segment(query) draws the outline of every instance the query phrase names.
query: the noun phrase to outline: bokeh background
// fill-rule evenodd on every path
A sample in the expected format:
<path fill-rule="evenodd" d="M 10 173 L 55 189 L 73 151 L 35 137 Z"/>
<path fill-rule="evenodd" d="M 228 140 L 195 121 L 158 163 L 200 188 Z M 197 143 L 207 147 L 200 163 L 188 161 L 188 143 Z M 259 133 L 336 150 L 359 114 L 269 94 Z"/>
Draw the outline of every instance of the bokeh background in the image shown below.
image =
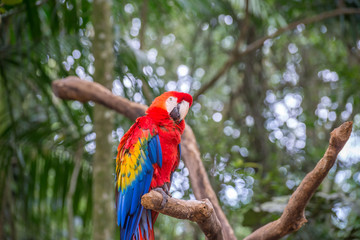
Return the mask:
<path fill-rule="evenodd" d="M 286 239 L 360 239 L 360 14 L 338 16 L 310 24 L 300 24 L 275 38 L 269 39 L 257 50 L 238 56 L 216 81 L 196 99 L 187 117 L 187 122 L 194 130 L 211 183 L 238 238 L 242 239 L 255 229 L 279 217 L 289 197 L 301 180 L 315 165 L 326 149 L 331 130 L 346 120 L 354 121 L 353 133 L 328 176 L 308 205 L 306 215 L 310 222 Z M 92 52 L 92 39 L 94 35 L 93 0 L 2 0 L 0 4 L 0 229 L 0 239 L 69 239 L 69 230 L 72 225 L 74 239 L 88 239 L 92 237 L 93 216 L 92 212 L 93 156 L 100 146 L 96 146 L 93 122 L 94 104 L 59 100 L 51 91 L 51 81 L 74 74 L 88 81 L 94 81 L 94 56 Z M 219 72 L 226 62 L 233 56 L 235 45 L 242 52 L 252 42 L 276 31 L 292 22 L 343 7 L 360 9 L 360 0 L 274 1 L 249 0 L 247 15 L 245 0 L 178 0 L 136 1 L 113 1 L 111 10 L 114 36 L 114 74 L 111 92 L 139 103 L 150 104 L 154 97 L 165 91 L 176 90 L 195 94 Z M 205 239 L 196 224 L 161 215 L 155 226 L 157 239 Z M 186 168 L 181 161 L 171 191 L 175 198 L 194 199 Z M 115 114 L 112 135 L 113 157 L 115 158 L 117 144 L 132 123 L 123 116 Z M 77 164 L 79 171 L 74 189 L 70 192 L 71 178 Z M 113 186 L 105 186 L 112 193 Z M 113 239 L 119 239 L 117 231 Z"/>

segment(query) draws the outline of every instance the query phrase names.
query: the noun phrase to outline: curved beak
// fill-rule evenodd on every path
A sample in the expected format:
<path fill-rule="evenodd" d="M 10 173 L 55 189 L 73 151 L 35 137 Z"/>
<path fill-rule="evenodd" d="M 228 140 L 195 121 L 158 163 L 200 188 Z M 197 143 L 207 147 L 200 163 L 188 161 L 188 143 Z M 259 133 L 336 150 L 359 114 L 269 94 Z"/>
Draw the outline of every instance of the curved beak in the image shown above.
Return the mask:
<path fill-rule="evenodd" d="M 176 107 L 175 106 L 171 112 L 170 111 L 170 116 L 174 121 L 178 123 L 182 121 L 184 119 L 188 112 L 189 108 L 189 103 L 187 101 L 183 101 L 179 103 L 178 103 Z"/>
<path fill-rule="evenodd" d="M 181 103 L 177 104 L 177 106 L 173 108 L 173 109 L 170 113 L 170 117 L 176 122 L 180 122 L 180 104 Z"/>

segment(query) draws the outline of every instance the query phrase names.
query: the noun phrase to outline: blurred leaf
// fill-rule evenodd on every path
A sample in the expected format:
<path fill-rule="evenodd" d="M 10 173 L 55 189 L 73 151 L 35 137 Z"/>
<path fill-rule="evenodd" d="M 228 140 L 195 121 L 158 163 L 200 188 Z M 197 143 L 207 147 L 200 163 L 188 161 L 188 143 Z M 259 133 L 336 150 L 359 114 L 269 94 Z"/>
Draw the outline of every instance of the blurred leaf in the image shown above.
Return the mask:
<path fill-rule="evenodd" d="M 16 5 L 22 3 L 22 0 L 2 0 L 2 4 L 3 3 L 6 5 Z"/>

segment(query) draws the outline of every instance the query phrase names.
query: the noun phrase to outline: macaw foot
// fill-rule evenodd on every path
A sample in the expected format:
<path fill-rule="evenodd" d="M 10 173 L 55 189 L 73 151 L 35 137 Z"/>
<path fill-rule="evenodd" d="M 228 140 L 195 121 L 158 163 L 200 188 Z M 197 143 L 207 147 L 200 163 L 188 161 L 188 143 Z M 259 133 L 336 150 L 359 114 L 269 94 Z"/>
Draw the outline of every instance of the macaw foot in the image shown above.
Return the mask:
<path fill-rule="evenodd" d="M 157 187 L 151 190 L 154 190 L 160 193 L 161 194 L 162 194 L 163 199 L 162 197 L 161 209 L 163 209 L 168 201 L 169 198 L 172 197 L 169 191 L 168 185 L 165 183 L 163 186 L 159 187 Z"/>

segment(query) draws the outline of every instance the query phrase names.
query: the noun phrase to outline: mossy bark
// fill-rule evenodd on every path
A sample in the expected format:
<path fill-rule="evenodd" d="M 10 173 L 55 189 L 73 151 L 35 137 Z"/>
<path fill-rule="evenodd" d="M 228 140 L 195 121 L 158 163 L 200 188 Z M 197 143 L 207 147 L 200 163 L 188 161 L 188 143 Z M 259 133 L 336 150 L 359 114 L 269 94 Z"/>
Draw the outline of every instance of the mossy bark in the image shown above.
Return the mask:
<path fill-rule="evenodd" d="M 114 177 L 113 176 L 114 158 L 112 148 L 113 115 L 112 111 L 96 103 L 94 110 L 94 128 L 96 135 L 96 150 L 93 162 L 93 240 L 106 240 L 114 239 L 114 232 L 115 224 L 114 213 L 113 188 Z M 94 80 L 111 90 L 113 79 L 114 58 L 113 47 L 113 30 L 111 12 L 112 0 L 93 0 L 93 12 L 92 19 L 95 35 L 93 41 L 93 53 L 95 60 L 95 67 Z"/>

